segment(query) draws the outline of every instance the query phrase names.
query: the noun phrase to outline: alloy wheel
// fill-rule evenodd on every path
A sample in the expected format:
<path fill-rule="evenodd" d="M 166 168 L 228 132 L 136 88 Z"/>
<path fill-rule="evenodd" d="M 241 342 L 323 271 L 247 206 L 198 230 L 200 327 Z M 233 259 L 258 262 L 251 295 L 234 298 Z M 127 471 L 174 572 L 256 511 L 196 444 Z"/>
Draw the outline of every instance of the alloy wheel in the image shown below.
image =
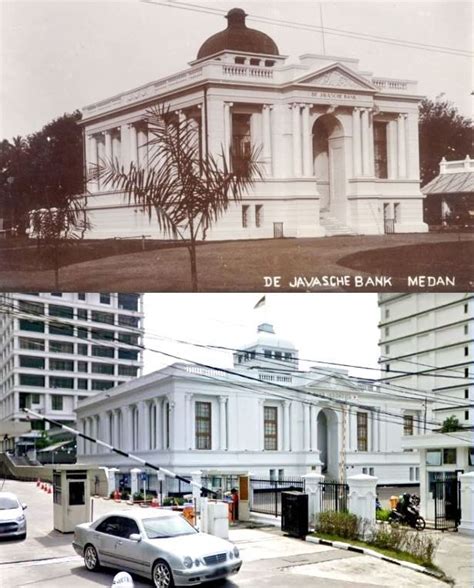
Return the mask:
<path fill-rule="evenodd" d="M 94 571 L 98 566 L 98 558 L 97 553 L 95 549 L 92 545 L 88 545 L 84 552 L 84 561 L 86 568 L 90 571 Z"/>
<path fill-rule="evenodd" d="M 153 580 L 156 588 L 171 588 L 173 585 L 173 581 L 171 571 L 169 567 L 166 562 L 162 561 L 156 563 L 153 570 Z"/>

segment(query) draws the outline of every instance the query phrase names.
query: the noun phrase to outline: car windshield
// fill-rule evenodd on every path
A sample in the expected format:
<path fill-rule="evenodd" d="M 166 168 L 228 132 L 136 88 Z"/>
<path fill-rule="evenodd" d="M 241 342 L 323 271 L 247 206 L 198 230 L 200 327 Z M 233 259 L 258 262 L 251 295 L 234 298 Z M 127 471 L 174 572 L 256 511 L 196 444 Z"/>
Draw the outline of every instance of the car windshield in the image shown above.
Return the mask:
<path fill-rule="evenodd" d="M 9 497 L 1 497 L 0 495 L 0 510 L 6 510 L 15 509 L 19 508 L 19 504 L 17 500 L 15 498 Z"/>
<path fill-rule="evenodd" d="M 177 516 L 173 516 L 169 517 L 161 517 L 146 519 L 142 521 L 148 538 L 152 539 L 169 537 L 173 537 L 197 533 L 196 529 L 187 521 L 183 517 Z"/>

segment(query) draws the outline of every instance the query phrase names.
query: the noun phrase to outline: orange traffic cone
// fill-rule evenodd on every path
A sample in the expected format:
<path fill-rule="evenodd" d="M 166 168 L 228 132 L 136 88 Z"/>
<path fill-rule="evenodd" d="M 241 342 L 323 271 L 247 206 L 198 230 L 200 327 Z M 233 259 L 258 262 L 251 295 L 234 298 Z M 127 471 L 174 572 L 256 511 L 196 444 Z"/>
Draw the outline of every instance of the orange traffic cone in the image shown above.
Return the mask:
<path fill-rule="evenodd" d="M 39 487 L 41 483 L 41 481 L 38 477 L 36 484 L 37 487 Z"/>
<path fill-rule="evenodd" d="M 50 494 L 52 493 L 52 485 L 48 485 L 47 493 Z"/>

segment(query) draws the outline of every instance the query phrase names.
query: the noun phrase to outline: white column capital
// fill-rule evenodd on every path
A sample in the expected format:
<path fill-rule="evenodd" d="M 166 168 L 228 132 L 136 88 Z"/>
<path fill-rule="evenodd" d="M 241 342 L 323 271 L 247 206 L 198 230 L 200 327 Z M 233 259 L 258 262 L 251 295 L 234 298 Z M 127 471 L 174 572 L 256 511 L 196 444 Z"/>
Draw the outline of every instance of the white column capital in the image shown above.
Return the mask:
<path fill-rule="evenodd" d="M 219 403 L 222 404 L 226 404 L 228 400 L 228 396 L 221 396 L 223 395 L 219 396 Z"/>

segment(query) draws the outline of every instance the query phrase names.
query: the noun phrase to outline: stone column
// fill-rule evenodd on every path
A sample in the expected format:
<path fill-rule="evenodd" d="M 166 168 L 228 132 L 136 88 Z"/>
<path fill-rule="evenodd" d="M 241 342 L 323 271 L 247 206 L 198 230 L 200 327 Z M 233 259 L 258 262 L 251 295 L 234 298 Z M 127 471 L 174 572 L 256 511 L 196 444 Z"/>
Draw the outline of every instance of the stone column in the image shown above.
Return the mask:
<path fill-rule="evenodd" d="M 140 124 L 137 130 L 137 155 L 139 163 L 143 167 L 147 166 L 148 162 L 148 129 L 145 125 L 148 123 L 144 122 Z"/>
<path fill-rule="evenodd" d="M 230 155 L 232 144 L 232 110 L 233 102 L 224 102 L 224 150 L 225 156 L 230 160 Z"/>
<path fill-rule="evenodd" d="M 303 175 L 306 177 L 310 177 L 314 175 L 313 168 L 312 145 L 312 135 L 310 125 L 310 105 L 304 105 L 302 111 L 302 124 L 303 146 Z"/>
<path fill-rule="evenodd" d="M 300 177 L 301 175 L 301 130 L 301 126 L 300 105 L 296 103 L 292 103 L 292 122 L 293 144 L 293 173 L 294 177 Z"/>
<path fill-rule="evenodd" d="M 359 177 L 361 174 L 361 131 L 360 108 L 354 108 L 352 112 L 352 143 L 353 165 L 353 177 Z"/>
<path fill-rule="evenodd" d="M 129 168 L 131 159 L 130 158 L 130 149 L 131 145 L 130 132 L 130 124 L 122 124 L 120 127 L 120 143 L 121 159 L 121 163 L 127 171 Z"/>
<path fill-rule="evenodd" d="M 310 451 L 310 406 L 306 404 L 303 405 L 304 423 L 303 427 L 304 431 L 304 448 L 303 446 L 304 451 Z"/>
<path fill-rule="evenodd" d="M 155 412 L 155 448 L 159 450 L 162 448 L 162 427 L 163 423 L 162 418 L 162 398 L 154 398 Z"/>
<path fill-rule="evenodd" d="M 374 111 L 369 109 L 369 115 L 368 119 L 369 125 L 369 142 L 368 140 L 369 148 L 369 174 L 372 178 L 375 174 L 375 167 L 374 144 Z"/>
<path fill-rule="evenodd" d="M 111 130 L 107 130 L 104 132 L 105 138 L 105 157 L 108 161 L 112 160 L 112 134 Z"/>
<path fill-rule="evenodd" d="M 227 401 L 227 397 L 223 396 L 219 396 L 219 446 L 220 450 L 227 450 L 227 412 L 226 407 Z"/>
<path fill-rule="evenodd" d="M 137 129 L 134 123 L 128 124 L 129 134 L 129 142 L 130 146 L 129 157 L 130 163 L 138 164 L 138 144 Z"/>
<path fill-rule="evenodd" d="M 184 417 L 185 421 L 185 437 L 184 441 L 186 449 L 192 449 L 193 447 L 191 434 L 192 428 L 192 394 L 185 394 L 185 413 Z M 212 446 L 212 438 L 211 440 L 211 448 Z"/>
<path fill-rule="evenodd" d="M 119 447 L 121 450 L 123 447 L 123 443 L 121 439 L 120 438 L 119 421 L 120 417 L 119 415 L 120 409 L 115 409 L 114 412 L 114 418 L 113 423 L 114 431 L 113 429 L 114 437 L 114 441 L 112 445 L 115 447 Z"/>
<path fill-rule="evenodd" d="M 115 128 L 112 133 L 112 158 L 114 162 L 118 161 L 120 164 L 121 160 L 121 134 L 120 136 L 121 128 Z"/>
<path fill-rule="evenodd" d="M 397 150 L 398 158 L 398 178 L 406 178 L 406 128 L 405 130 L 406 114 L 399 114 L 397 121 L 397 142 L 398 146 Z"/>
<path fill-rule="evenodd" d="M 395 120 L 390 120 L 387 125 L 387 149 L 388 179 L 395 179 L 397 176 L 397 153 L 396 130 L 396 126 L 397 124 Z"/>
<path fill-rule="evenodd" d="M 97 140 L 95 135 L 88 135 L 88 144 L 89 146 L 87 151 L 88 153 L 87 172 L 89 176 L 91 169 L 94 169 L 98 163 L 98 159 Z M 88 183 L 91 192 L 98 192 L 98 184 L 97 180 L 90 180 Z"/>
<path fill-rule="evenodd" d="M 317 443 L 317 416 L 318 410 L 316 406 L 310 406 L 311 431 L 311 436 L 310 449 L 313 451 L 317 451 L 318 448 Z"/>
<path fill-rule="evenodd" d="M 377 477 L 362 474 L 358 474 L 347 478 L 347 482 L 349 486 L 349 491 L 348 495 L 349 501 L 349 512 L 356 515 L 362 519 L 368 521 L 370 525 L 375 525 L 375 508 Z"/>
<path fill-rule="evenodd" d="M 460 506 L 461 510 L 461 521 L 457 532 L 474 537 L 474 472 L 469 472 L 458 476 L 461 484 L 461 502 Z"/>
<path fill-rule="evenodd" d="M 140 401 L 138 405 L 138 449 L 141 451 L 148 449 L 149 429 L 149 415 L 148 406 L 145 401 Z"/>
<path fill-rule="evenodd" d="M 133 501 L 133 496 L 134 494 L 139 492 L 140 490 L 140 480 L 139 475 L 142 471 L 138 468 L 133 468 L 130 470 L 131 488 L 131 493 L 132 499 Z"/>
<path fill-rule="evenodd" d="M 290 401 L 286 400 L 283 403 L 283 451 L 290 451 Z"/>
<path fill-rule="evenodd" d="M 134 447 L 133 437 L 134 425 L 133 427 L 134 412 L 132 406 L 123 407 L 124 428 L 126 432 L 126 436 L 124 440 L 124 445 L 127 450 L 132 451 Z"/>
<path fill-rule="evenodd" d="M 271 106 L 264 104 L 262 110 L 263 143 L 263 150 L 262 154 L 264 163 L 266 168 L 267 175 L 272 176 L 273 174 L 272 163 L 271 140 Z"/>
<path fill-rule="evenodd" d="M 370 164 L 369 160 L 370 156 L 369 143 L 369 110 L 365 108 L 362 109 L 361 128 L 362 155 L 362 176 L 370 176 Z"/>
<path fill-rule="evenodd" d="M 301 476 L 305 481 L 305 491 L 308 495 L 308 517 L 310 526 L 314 527 L 315 519 L 317 515 L 321 512 L 322 506 L 321 484 L 324 480 L 324 476 L 322 474 L 315 472 L 310 472 Z"/>

